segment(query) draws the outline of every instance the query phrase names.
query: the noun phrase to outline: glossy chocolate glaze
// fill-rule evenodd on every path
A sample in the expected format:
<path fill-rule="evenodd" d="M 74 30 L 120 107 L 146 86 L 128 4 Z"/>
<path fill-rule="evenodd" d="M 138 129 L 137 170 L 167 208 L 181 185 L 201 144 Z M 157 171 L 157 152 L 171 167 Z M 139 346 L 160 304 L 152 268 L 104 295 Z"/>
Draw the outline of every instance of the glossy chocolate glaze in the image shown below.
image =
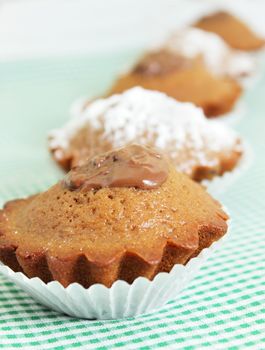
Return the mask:
<path fill-rule="evenodd" d="M 95 157 L 89 160 L 87 164 L 74 168 L 70 171 L 62 182 L 64 187 L 70 190 L 85 190 L 98 189 L 106 187 L 133 187 L 146 190 L 156 188 L 165 182 L 168 176 L 168 164 L 166 159 L 155 150 L 135 144 L 132 144 L 125 147 Z"/>

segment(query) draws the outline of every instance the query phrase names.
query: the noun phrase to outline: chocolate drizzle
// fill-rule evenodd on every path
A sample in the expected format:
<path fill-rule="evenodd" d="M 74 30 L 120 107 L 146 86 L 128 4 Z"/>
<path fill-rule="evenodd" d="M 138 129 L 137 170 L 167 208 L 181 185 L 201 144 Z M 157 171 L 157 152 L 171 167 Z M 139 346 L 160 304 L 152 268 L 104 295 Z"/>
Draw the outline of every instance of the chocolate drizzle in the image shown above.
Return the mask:
<path fill-rule="evenodd" d="M 166 181 L 168 174 L 168 164 L 162 155 L 152 149 L 135 144 L 134 144 L 95 157 L 82 166 L 73 168 L 67 175 L 63 181 L 63 186 L 72 191 L 75 190 L 85 190 L 98 189 L 106 187 L 133 187 L 146 190 L 156 188 Z"/>

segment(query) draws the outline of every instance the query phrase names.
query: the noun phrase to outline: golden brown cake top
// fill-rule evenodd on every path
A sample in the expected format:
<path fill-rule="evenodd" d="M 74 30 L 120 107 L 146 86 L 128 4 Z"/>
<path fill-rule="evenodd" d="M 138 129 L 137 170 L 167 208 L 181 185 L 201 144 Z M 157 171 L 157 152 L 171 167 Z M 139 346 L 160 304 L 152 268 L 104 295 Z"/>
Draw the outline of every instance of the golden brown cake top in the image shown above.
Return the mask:
<path fill-rule="evenodd" d="M 220 238 L 227 230 L 227 216 L 222 210 L 218 202 L 211 198 L 200 185 L 196 184 L 184 175 L 179 173 L 170 165 L 167 179 L 156 188 L 147 190 L 133 187 L 105 187 L 98 189 L 90 189 L 81 187 L 78 191 L 66 188 L 60 182 L 47 191 L 26 199 L 18 200 L 8 203 L 0 213 L 0 249 L 15 249 L 17 256 L 28 264 L 33 257 L 40 255 L 46 257 L 50 268 L 55 259 L 66 262 L 83 256 L 89 261 L 101 266 L 105 266 L 115 261 L 119 261 L 127 253 L 134 254 L 150 264 L 160 261 L 164 253 L 164 248 L 169 244 L 175 247 L 190 251 L 190 255 L 199 248 L 199 232 L 206 229 L 210 233 Z"/>
<path fill-rule="evenodd" d="M 225 40 L 232 48 L 242 50 L 248 51 L 260 49 L 264 46 L 264 39 L 260 37 L 249 28 L 245 23 L 235 16 L 231 14 L 224 11 L 220 11 L 215 13 L 207 15 L 196 22 L 195 26 L 201 29 L 212 32 L 217 34 Z"/>

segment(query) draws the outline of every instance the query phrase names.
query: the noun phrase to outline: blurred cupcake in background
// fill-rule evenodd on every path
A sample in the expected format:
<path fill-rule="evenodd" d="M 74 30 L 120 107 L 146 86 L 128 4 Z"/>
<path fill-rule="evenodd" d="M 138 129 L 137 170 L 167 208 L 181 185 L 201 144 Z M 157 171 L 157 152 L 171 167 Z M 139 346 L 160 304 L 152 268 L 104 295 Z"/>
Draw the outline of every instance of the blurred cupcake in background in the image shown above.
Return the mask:
<path fill-rule="evenodd" d="M 103 99 L 98 99 L 91 103 L 83 102 L 76 111 L 76 115 L 64 126 L 51 132 L 49 138 L 49 147 L 55 160 L 66 170 L 82 165 L 86 160 L 98 154 L 133 143 L 155 147 L 170 157 L 177 170 L 183 172 L 196 181 L 212 178 L 230 171 L 236 167 L 243 153 L 242 143 L 237 134 L 222 123 L 208 120 L 201 109 L 190 103 L 179 102 L 162 93 L 143 89 L 138 86 L 122 93 Z"/>
<path fill-rule="evenodd" d="M 219 11 L 207 15 L 197 20 L 194 24 L 194 26 L 209 32 L 215 33 L 221 37 L 231 48 L 244 51 L 254 51 L 262 49 L 264 46 L 265 42 L 264 38 L 262 38 L 257 34 L 245 23 L 241 19 L 234 15 L 225 11 Z"/>
<path fill-rule="evenodd" d="M 216 34 L 205 31 L 197 28 L 187 27 L 172 34 L 162 47 L 163 48 L 177 55 L 181 55 L 188 59 L 195 59 L 200 57 L 207 68 L 213 75 L 222 77 L 226 76 L 241 82 L 243 78 L 252 75 L 255 69 L 255 63 L 252 57 L 246 53 L 230 48 L 222 38 Z"/>
<path fill-rule="evenodd" d="M 147 89 L 155 90 L 163 92 L 179 101 L 187 102 L 191 102 L 203 109 L 206 116 L 210 118 L 220 116 L 231 111 L 235 105 L 242 92 L 241 81 L 242 78 L 251 74 L 254 69 L 254 64 L 251 58 L 244 54 L 231 49 L 226 44 L 221 38 L 214 34 L 194 28 L 187 28 L 176 32 L 168 39 L 156 48 L 149 51 L 136 63 L 132 69 L 119 77 L 111 88 L 109 94 L 119 93 L 134 86 L 141 86 Z"/>

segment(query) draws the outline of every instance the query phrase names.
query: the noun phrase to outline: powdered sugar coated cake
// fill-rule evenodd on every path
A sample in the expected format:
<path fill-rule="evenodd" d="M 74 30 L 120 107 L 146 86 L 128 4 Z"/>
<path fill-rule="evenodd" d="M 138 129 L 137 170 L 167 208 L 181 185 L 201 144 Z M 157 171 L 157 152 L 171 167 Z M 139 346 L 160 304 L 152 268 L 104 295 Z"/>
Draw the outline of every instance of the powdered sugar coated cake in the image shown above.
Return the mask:
<path fill-rule="evenodd" d="M 162 93 L 143 89 L 138 86 L 122 93 L 103 99 L 99 99 L 89 104 L 83 104 L 76 108 L 74 117 L 61 128 L 51 132 L 49 138 L 49 146 L 56 161 L 66 169 L 82 164 L 89 158 L 100 153 L 135 142 L 155 147 L 169 155 L 178 170 L 185 173 L 196 180 L 200 180 L 221 174 L 234 168 L 243 152 L 241 142 L 236 133 L 219 122 L 210 121 L 204 116 L 203 111 L 192 104 L 179 102 Z"/>

